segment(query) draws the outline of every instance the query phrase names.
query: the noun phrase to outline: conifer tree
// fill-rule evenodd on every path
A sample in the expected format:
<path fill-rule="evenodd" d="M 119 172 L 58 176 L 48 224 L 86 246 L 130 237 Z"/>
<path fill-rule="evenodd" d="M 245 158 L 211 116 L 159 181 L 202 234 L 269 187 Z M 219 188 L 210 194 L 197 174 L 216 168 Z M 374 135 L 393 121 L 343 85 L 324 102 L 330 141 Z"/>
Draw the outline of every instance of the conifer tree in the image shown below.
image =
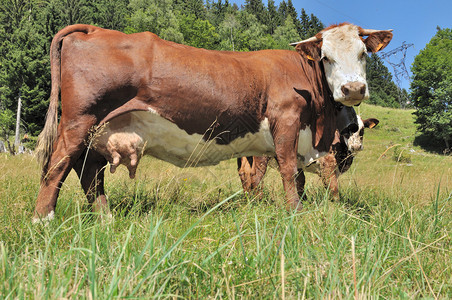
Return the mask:
<path fill-rule="evenodd" d="M 265 24 L 266 18 L 266 9 L 262 1 L 263 0 L 246 0 L 245 3 L 245 11 L 255 16 L 259 22 Z"/>
<path fill-rule="evenodd" d="M 267 9 L 267 21 L 268 31 L 266 31 L 270 34 L 273 34 L 275 30 L 280 24 L 280 22 L 278 16 L 277 8 L 274 0 L 268 0 Z"/>
<path fill-rule="evenodd" d="M 306 12 L 304 8 L 301 9 L 300 20 L 301 26 L 301 30 L 300 34 L 302 39 L 306 39 L 309 38 L 310 29 L 311 21 L 309 16 Z"/>
<path fill-rule="evenodd" d="M 303 34 L 302 33 L 302 28 L 301 23 L 298 17 L 298 15 L 294 6 L 292 2 L 292 0 L 288 0 L 287 2 L 286 15 L 286 19 L 288 15 L 289 16 L 290 16 L 295 27 L 299 35 Z"/>
<path fill-rule="evenodd" d="M 367 57 L 366 72 L 367 70 L 367 80 L 370 94 L 370 98 L 368 101 L 368 103 L 386 107 L 400 107 L 399 98 L 400 96 L 399 91 L 392 79 L 392 76 L 388 69 L 377 54 L 374 53 Z"/>

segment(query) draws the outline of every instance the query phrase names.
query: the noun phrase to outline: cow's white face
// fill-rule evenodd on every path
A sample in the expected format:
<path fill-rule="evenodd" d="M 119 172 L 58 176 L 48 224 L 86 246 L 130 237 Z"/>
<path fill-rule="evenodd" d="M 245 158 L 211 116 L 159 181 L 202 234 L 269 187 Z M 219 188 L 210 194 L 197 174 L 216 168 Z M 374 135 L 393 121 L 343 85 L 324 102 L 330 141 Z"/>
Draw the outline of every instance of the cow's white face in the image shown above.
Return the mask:
<path fill-rule="evenodd" d="M 296 50 L 304 57 L 309 60 L 316 61 L 322 61 L 328 86 L 333 95 L 335 101 L 339 102 L 347 106 L 357 105 L 369 97 L 369 93 L 366 78 L 366 60 L 367 52 L 376 52 L 382 49 L 389 43 L 392 38 L 392 31 L 387 31 L 367 30 L 355 25 L 347 24 L 341 24 L 341 25 L 329 27 L 322 31 L 312 38 L 291 45 L 296 45 Z M 368 35 L 366 39 L 361 38 Z"/>
<path fill-rule="evenodd" d="M 321 60 L 322 60 L 328 85 L 332 93 L 335 100 L 349 106 L 358 104 L 369 97 L 369 93 L 366 78 L 366 64 L 367 50 L 365 44 L 360 38 L 357 26 L 340 26 L 327 31 L 323 35 L 323 42 L 321 48 Z"/>

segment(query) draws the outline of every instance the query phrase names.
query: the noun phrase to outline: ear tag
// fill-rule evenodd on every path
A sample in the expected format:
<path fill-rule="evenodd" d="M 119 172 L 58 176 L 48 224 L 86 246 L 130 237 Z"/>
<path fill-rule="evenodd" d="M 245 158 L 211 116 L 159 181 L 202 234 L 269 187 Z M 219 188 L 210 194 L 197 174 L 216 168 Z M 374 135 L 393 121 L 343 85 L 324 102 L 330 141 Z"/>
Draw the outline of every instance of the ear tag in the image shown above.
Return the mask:
<path fill-rule="evenodd" d="M 385 45 L 383 43 L 379 43 L 376 49 L 376 53 L 377 52 Z"/>
<path fill-rule="evenodd" d="M 307 56 L 308 60 L 315 61 L 315 60 L 312 56 L 308 55 Z"/>

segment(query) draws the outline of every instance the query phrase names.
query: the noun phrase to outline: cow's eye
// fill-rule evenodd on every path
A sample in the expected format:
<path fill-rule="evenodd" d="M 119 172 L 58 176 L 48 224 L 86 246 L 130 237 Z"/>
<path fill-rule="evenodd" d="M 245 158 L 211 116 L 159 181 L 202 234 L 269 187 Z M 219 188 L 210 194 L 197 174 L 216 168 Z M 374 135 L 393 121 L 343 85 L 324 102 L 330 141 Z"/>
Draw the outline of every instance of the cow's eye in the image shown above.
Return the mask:
<path fill-rule="evenodd" d="M 359 58 L 362 60 L 366 58 L 367 54 L 367 52 L 363 52 L 361 53 Z"/>
<path fill-rule="evenodd" d="M 330 63 L 331 61 L 327 56 L 323 56 L 322 60 L 325 62 Z"/>

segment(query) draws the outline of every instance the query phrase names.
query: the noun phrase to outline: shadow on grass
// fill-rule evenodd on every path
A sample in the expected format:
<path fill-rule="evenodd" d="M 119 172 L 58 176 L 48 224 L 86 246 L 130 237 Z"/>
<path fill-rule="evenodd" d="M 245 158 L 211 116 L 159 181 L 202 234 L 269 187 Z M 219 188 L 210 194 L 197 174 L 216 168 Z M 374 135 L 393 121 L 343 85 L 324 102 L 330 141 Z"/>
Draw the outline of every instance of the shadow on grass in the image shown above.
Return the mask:
<path fill-rule="evenodd" d="M 157 192 L 154 190 L 149 190 L 148 186 L 143 182 L 138 181 L 131 184 L 123 182 L 115 186 L 108 191 L 110 208 L 114 214 L 120 215 L 124 217 L 131 215 L 131 214 L 142 215 L 147 213 L 155 207 L 159 197 Z"/>
<path fill-rule="evenodd" d="M 431 135 L 423 133 L 418 133 L 415 138 L 413 142 L 414 146 L 419 146 L 425 150 L 432 153 L 439 154 L 443 154 L 450 155 L 452 150 L 452 149 L 446 149 L 443 141 L 436 139 Z"/>
<path fill-rule="evenodd" d="M 225 186 L 207 190 L 203 190 L 190 184 L 182 184 L 176 183 L 159 185 L 150 183 L 146 181 L 138 181 L 134 182 L 122 182 L 114 185 L 108 190 L 110 206 L 113 213 L 124 217 L 133 215 L 142 216 L 156 209 L 167 212 L 172 211 L 172 208 L 181 209 L 197 214 L 209 211 L 224 199 L 238 191 L 231 186 Z M 366 219 L 374 213 L 374 207 L 385 201 L 379 193 L 368 191 L 362 191 L 358 189 L 342 189 L 340 193 L 340 200 L 334 202 L 323 187 L 310 188 L 302 201 L 304 206 L 314 203 L 318 206 L 327 201 L 341 205 Z M 265 188 L 255 193 L 241 193 L 231 201 L 225 203 L 216 209 L 225 213 L 245 208 L 250 209 L 257 207 L 271 207 L 282 210 L 286 210 L 284 195 L 276 194 L 274 190 Z"/>
<path fill-rule="evenodd" d="M 372 193 L 368 191 L 364 192 L 358 189 L 345 189 L 340 192 L 340 201 L 347 209 L 355 211 L 353 213 L 360 215 L 363 219 L 368 220 L 370 216 L 374 213 L 373 207 L 378 205 L 382 202 L 381 196 L 376 193 Z"/>
<path fill-rule="evenodd" d="M 124 217 L 132 215 L 144 215 L 156 209 L 164 211 L 176 207 L 195 213 L 205 213 L 220 203 L 226 198 L 237 192 L 233 187 L 221 187 L 206 190 L 202 187 L 191 184 L 187 184 L 174 181 L 170 184 L 154 184 L 144 181 L 137 181 L 132 183 L 122 182 L 110 187 L 108 191 L 110 208 L 113 213 Z M 236 209 L 241 206 L 264 202 L 271 198 L 265 190 L 262 197 L 242 193 L 232 201 L 229 201 L 217 208 L 217 210 L 225 212 Z"/>

